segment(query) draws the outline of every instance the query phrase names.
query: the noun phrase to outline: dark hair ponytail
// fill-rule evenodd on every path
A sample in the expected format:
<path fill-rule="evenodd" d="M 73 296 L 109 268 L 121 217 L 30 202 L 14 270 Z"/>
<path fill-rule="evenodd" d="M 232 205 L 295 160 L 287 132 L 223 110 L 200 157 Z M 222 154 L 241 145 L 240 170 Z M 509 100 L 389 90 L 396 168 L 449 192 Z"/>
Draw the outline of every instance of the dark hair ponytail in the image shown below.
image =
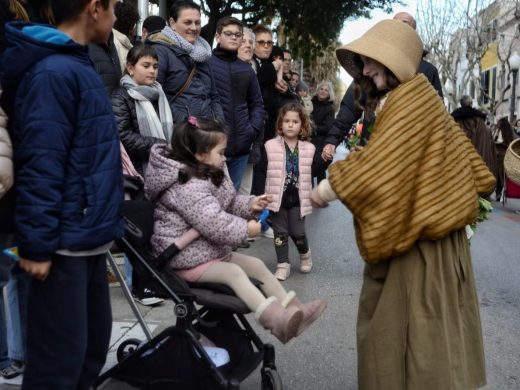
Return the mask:
<path fill-rule="evenodd" d="M 210 179 L 214 185 L 220 186 L 224 178 L 224 171 L 211 165 L 200 162 L 195 155 L 198 153 L 208 153 L 223 139 L 227 137 L 225 126 L 220 122 L 212 120 L 197 119 L 191 116 L 188 121 L 181 123 L 174 131 L 171 141 L 171 148 L 169 157 L 186 165 L 186 168 L 179 171 L 179 181 L 182 185 L 187 182 L 193 177 L 204 179 Z"/>

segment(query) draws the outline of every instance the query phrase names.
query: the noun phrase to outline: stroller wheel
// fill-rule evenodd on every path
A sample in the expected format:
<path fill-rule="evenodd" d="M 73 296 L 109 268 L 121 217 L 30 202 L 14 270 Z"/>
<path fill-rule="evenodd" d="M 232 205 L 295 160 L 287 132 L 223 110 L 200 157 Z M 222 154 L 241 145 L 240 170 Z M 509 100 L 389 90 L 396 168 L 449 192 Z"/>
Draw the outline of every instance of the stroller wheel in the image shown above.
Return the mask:
<path fill-rule="evenodd" d="M 141 340 L 133 338 L 125 340 L 118 346 L 118 348 L 116 353 L 117 361 L 119 362 L 123 361 L 125 359 L 136 350 L 139 345 L 141 344 Z"/>
<path fill-rule="evenodd" d="M 275 369 L 267 368 L 262 369 L 262 390 L 283 390 L 283 385 L 279 373 Z"/>

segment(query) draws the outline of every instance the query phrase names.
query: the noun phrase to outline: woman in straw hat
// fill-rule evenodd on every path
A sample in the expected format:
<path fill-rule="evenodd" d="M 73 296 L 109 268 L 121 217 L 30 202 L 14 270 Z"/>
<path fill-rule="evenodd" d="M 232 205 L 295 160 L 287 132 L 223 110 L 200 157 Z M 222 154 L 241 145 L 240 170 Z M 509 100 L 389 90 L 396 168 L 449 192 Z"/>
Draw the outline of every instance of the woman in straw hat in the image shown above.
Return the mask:
<path fill-rule="evenodd" d="M 434 390 L 475 389 L 485 384 L 485 366 L 479 312 L 468 240 L 464 226 L 476 220 L 479 194 L 490 192 L 496 181 L 467 138 L 449 115 L 437 93 L 424 76 L 416 73 L 422 54 L 422 42 L 414 30 L 402 22 L 387 20 L 377 24 L 360 38 L 337 50 L 338 60 L 368 97 L 363 110 L 375 112 L 376 118 L 369 142 L 363 149 L 332 165 L 329 169 L 329 179 L 323 180 L 313 193 L 315 206 L 323 207 L 331 200 L 339 198 L 353 214 L 358 247 L 366 263 L 360 297 L 357 327 L 358 367 L 359 388 L 365 390 L 398 390 L 407 389 Z"/>

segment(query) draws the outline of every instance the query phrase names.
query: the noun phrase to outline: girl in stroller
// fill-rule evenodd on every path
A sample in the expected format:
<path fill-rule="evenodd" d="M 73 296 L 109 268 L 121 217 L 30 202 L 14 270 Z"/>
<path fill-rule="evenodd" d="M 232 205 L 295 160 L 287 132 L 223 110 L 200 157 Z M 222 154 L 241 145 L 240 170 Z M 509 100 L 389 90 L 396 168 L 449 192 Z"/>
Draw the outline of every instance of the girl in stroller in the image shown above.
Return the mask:
<path fill-rule="evenodd" d="M 177 238 L 192 227 L 200 233 L 200 237 L 172 259 L 169 265 L 181 277 L 192 282 L 217 282 L 229 286 L 254 314 L 259 323 L 283 343 L 298 335 L 321 315 L 327 304 L 318 299 L 303 305 L 293 292 L 287 292 L 260 259 L 233 252 L 231 247 L 246 241 L 248 237 L 260 234 L 261 225 L 256 219 L 271 200 L 269 196 L 249 196 L 237 194 L 229 177 L 226 172 L 224 151 L 227 143 L 227 137 L 223 125 L 216 121 L 190 117 L 187 122 L 182 123 L 173 134 L 170 147 L 161 144 L 153 146 L 145 178 L 145 191 L 148 198 L 156 204 L 154 215 L 154 232 L 151 242 L 155 254 L 161 253 Z M 262 281 L 261 291 L 251 283 L 249 276 Z"/>

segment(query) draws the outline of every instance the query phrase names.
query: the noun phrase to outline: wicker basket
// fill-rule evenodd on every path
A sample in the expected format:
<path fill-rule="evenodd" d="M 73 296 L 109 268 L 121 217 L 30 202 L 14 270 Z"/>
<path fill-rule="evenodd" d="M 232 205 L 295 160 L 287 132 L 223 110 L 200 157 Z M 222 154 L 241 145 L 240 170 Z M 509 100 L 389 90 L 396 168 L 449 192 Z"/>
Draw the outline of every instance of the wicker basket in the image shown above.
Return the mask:
<path fill-rule="evenodd" d="M 504 167 L 506 176 L 517 185 L 520 185 L 520 139 L 516 139 L 512 141 L 508 148 L 504 158 Z"/>

